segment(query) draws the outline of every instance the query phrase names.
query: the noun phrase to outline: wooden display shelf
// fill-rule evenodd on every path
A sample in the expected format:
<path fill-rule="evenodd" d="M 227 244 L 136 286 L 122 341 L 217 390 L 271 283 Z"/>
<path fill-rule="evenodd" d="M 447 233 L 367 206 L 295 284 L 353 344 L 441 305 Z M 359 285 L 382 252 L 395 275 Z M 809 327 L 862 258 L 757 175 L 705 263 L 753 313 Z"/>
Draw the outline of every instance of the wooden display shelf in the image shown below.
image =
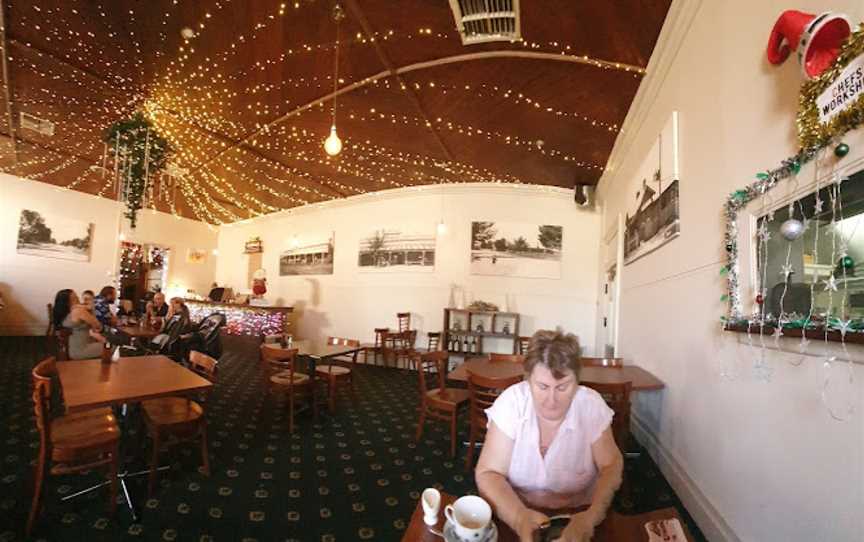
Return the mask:
<path fill-rule="evenodd" d="M 519 313 L 496 311 L 476 311 L 468 309 L 460 309 L 444 308 L 443 346 L 450 353 L 456 355 L 484 355 L 483 339 L 487 338 L 494 339 L 504 339 L 512 341 L 512 352 L 517 354 L 519 343 L 519 327 L 520 317 Z M 477 351 L 455 350 L 451 348 L 451 340 L 460 340 L 466 337 L 476 338 Z M 490 331 L 475 331 L 475 317 L 482 319 L 491 319 Z M 452 327 L 455 315 L 465 315 L 466 325 L 464 330 L 454 330 Z M 506 333 L 496 330 L 501 329 L 505 325 L 509 325 L 513 333 Z M 502 324 L 501 319 L 507 321 Z"/>

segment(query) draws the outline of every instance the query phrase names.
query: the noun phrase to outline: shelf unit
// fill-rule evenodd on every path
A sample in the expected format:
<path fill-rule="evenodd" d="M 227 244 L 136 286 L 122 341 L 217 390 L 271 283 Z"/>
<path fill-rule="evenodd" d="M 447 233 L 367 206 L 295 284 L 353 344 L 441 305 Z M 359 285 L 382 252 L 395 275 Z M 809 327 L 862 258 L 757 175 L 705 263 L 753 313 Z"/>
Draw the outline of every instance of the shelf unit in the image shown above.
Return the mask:
<path fill-rule="evenodd" d="M 463 309 L 444 308 L 443 347 L 452 355 L 480 355 L 484 353 L 483 338 L 493 338 L 508 339 L 512 341 L 512 353 L 517 353 L 518 348 L 519 326 L 520 317 L 518 313 L 498 311 L 478 311 Z M 490 331 L 476 331 L 476 325 L 482 319 L 484 323 L 491 321 Z M 471 339 L 476 346 L 476 350 L 472 349 L 470 343 L 467 351 L 462 345 L 467 338 Z M 451 329 L 457 320 L 465 324 L 465 328 L 460 330 Z M 455 350 L 450 343 L 457 337 L 461 346 Z M 504 333 L 502 330 L 505 324 L 510 325 L 510 333 Z M 460 319 L 459 315 L 464 315 Z"/>

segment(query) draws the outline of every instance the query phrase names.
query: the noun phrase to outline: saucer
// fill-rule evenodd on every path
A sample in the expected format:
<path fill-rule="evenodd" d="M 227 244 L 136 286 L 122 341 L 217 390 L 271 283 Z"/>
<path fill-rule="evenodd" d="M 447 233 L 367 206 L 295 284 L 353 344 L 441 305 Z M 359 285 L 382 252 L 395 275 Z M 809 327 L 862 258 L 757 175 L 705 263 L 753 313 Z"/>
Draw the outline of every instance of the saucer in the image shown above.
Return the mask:
<path fill-rule="evenodd" d="M 471 539 L 465 539 L 461 538 L 456 534 L 454 525 L 448 520 L 445 524 L 443 530 L 444 540 L 447 542 L 497 542 L 498 538 L 498 532 L 497 527 L 494 521 L 490 522 L 490 526 L 480 535 Z"/>

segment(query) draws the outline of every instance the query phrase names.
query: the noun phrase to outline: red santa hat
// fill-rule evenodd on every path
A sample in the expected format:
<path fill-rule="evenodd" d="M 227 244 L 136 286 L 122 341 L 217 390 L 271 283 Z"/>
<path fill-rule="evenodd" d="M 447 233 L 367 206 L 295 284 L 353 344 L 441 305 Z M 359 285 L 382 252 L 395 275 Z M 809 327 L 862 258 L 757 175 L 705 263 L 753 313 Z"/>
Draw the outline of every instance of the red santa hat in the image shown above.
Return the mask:
<path fill-rule="evenodd" d="M 851 35 L 851 24 L 844 14 L 826 12 L 819 15 L 810 14 L 795 10 L 787 10 L 780 15 L 771 32 L 767 48 L 768 61 L 776 65 L 784 62 L 792 50 L 796 50 L 803 75 L 808 79 L 814 79 L 831 66 L 839 54 L 841 44 Z"/>

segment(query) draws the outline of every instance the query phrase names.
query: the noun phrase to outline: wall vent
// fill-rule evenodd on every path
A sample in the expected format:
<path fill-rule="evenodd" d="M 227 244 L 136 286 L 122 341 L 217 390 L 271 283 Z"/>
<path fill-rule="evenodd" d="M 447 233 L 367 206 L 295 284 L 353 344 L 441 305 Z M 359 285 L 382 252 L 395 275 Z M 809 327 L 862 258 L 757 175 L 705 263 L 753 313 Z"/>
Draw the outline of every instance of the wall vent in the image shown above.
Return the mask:
<path fill-rule="evenodd" d="M 519 9 L 519 0 L 449 0 L 456 24 L 461 36 L 463 45 L 497 41 L 516 41 L 521 39 Z"/>
<path fill-rule="evenodd" d="M 48 136 L 54 136 L 55 125 L 53 122 L 43 119 L 41 119 L 25 112 L 20 112 L 20 128 L 27 129 Z"/>

